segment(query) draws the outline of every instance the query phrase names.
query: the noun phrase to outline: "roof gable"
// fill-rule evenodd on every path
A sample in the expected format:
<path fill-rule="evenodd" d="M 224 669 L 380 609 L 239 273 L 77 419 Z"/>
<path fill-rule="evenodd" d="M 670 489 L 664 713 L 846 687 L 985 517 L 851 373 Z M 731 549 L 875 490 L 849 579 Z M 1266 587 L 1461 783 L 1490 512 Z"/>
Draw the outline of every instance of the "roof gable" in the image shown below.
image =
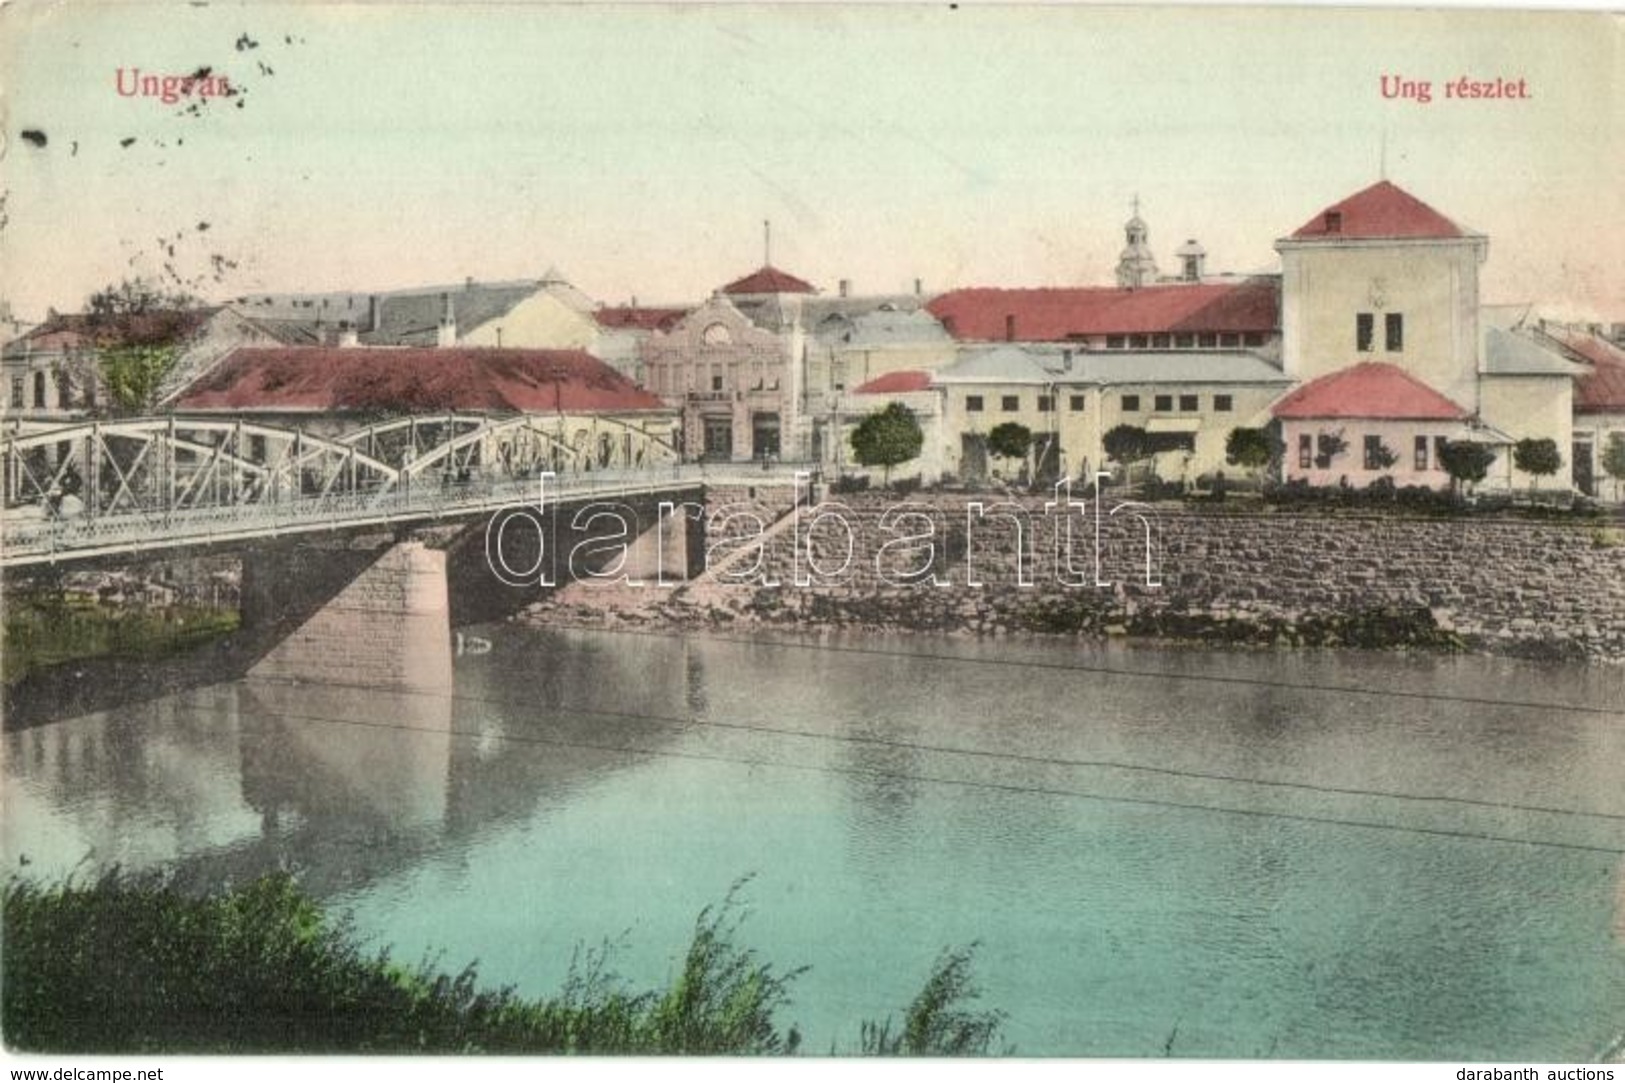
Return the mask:
<path fill-rule="evenodd" d="M 755 271 L 722 287 L 721 293 L 732 295 L 745 295 L 791 293 L 812 294 L 818 292 L 811 284 L 800 278 L 769 265 L 765 265 Z"/>
<path fill-rule="evenodd" d="M 668 331 L 677 325 L 688 312 L 687 308 L 652 308 L 633 306 L 606 306 L 595 311 L 594 316 L 599 326 L 607 330 Z"/>
<path fill-rule="evenodd" d="M 1331 240 L 1348 239 L 1461 238 L 1472 235 L 1428 205 L 1387 180 L 1383 180 L 1323 210 L 1292 234 L 1293 239 Z"/>
<path fill-rule="evenodd" d="M 1366 362 L 1322 376 L 1292 391 L 1275 404 L 1271 414 L 1280 419 L 1329 419 L 1340 418 L 1380 420 L 1461 420 L 1470 416 L 1467 411 L 1445 396 L 1394 365 L 1377 362 Z"/>
<path fill-rule="evenodd" d="M 426 346 L 436 343 L 439 324 L 449 300 L 459 336 L 464 335 L 493 320 L 504 317 L 522 302 L 536 296 L 552 296 L 538 285 L 490 286 L 476 284 L 437 293 L 389 294 L 379 296 L 379 326 L 360 332 L 359 338 L 368 344 L 383 345 Z"/>
<path fill-rule="evenodd" d="M 1542 345 L 1529 336 L 1495 326 L 1489 326 L 1484 329 L 1484 371 L 1489 375 L 1531 375 L 1574 376 L 1585 372 L 1583 365 L 1570 361 L 1555 350 Z"/>
<path fill-rule="evenodd" d="M 1578 379 L 1575 386 L 1574 407 L 1576 413 L 1625 413 L 1625 351 L 1595 335 L 1558 330 L 1553 330 L 1546 333 L 1575 354 L 1590 363 L 1590 370 Z"/>
<path fill-rule="evenodd" d="M 930 389 L 932 381 L 932 374 L 922 370 L 903 370 L 882 375 L 856 388 L 852 394 L 900 394 L 926 391 Z"/>

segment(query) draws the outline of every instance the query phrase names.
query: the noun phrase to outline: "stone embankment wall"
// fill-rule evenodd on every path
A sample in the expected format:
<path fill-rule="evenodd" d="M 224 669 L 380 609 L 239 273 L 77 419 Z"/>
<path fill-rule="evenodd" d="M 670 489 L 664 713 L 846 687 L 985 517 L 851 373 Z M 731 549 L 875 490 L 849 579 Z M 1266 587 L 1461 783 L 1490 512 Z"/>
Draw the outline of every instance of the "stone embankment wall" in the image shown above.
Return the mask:
<path fill-rule="evenodd" d="M 731 560 L 726 576 L 672 591 L 611 590 L 587 583 L 545 602 L 539 617 L 593 623 L 660 623 L 686 626 L 811 625 L 995 634 L 1015 632 L 1149 636 L 1250 643 L 1487 649 L 1517 654 L 1625 659 L 1625 536 L 1618 528 L 1576 521 L 1381 516 L 1158 504 L 1142 511 L 1152 530 L 1152 584 L 1146 583 L 1145 528 L 1131 507 L 1100 519 L 1098 547 L 1094 505 L 1071 510 L 1070 568 L 1062 509 L 1046 511 L 1044 499 L 948 494 L 915 495 L 906 501 L 917 517 L 897 523 L 898 499 L 860 493 L 804 511 L 802 528 L 777 532 L 764 547 L 763 560 Z M 926 532 L 931 541 L 904 550 L 898 538 Z M 933 582 L 904 582 L 928 565 Z M 1017 575 L 1017 548 L 1025 549 L 1025 573 Z"/>

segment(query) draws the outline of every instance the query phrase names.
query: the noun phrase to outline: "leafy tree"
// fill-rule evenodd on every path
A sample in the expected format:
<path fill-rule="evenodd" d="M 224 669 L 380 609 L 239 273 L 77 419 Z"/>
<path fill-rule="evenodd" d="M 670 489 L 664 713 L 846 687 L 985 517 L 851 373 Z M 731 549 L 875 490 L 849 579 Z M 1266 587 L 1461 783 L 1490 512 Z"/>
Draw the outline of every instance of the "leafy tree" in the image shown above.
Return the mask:
<path fill-rule="evenodd" d="M 1264 429 L 1256 428 L 1236 427 L 1229 432 L 1226 439 L 1226 461 L 1229 465 L 1242 467 L 1251 471 L 1257 471 L 1269 465 L 1275 453 L 1273 441 Z"/>
<path fill-rule="evenodd" d="M 1025 476 L 1027 455 L 1034 445 L 1033 434 L 1029 428 L 1017 422 L 1004 422 L 991 429 L 988 435 L 987 444 L 990 453 L 999 458 L 1020 460 L 1022 464 L 1022 472 Z"/>
<path fill-rule="evenodd" d="M 148 412 L 156 405 L 157 391 L 181 354 L 181 344 L 194 324 L 190 313 L 202 303 L 189 293 L 167 290 L 160 284 L 136 277 L 94 292 L 86 300 L 86 329 L 96 344 L 95 363 L 114 413 L 133 414 Z M 76 377 L 88 384 L 87 373 L 80 372 Z"/>
<path fill-rule="evenodd" d="M 1371 460 L 1377 470 L 1387 470 L 1392 468 L 1398 460 L 1398 455 L 1384 443 L 1378 443 L 1376 447 L 1371 450 Z"/>
<path fill-rule="evenodd" d="M 1001 458 L 1024 459 L 1032 445 L 1032 434 L 1029 428 L 1017 422 L 1004 422 L 994 427 L 988 434 L 988 448 L 991 453 Z"/>
<path fill-rule="evenodd" d="M 1531 490 L 1537 487 L 1539 477 L 1557 474 L 1564 462 L 1555 442 L 1548 438 L 1529 438 L 1518 441 L 1514 447 L 1513 457 L 1515 468 L 1531 475 Z"/>
<path fill-rule="evenodd" d="M 1152 452 L 1146 431 L 1142 428 L 1125 424 L 1116 426 L 1107 432 L 1103 438 L 1103 449 L 1107 457 L 1126 466 L 1147 457 Z"/>
<path fill-rule="evenodd" d="M 1497 457 L 1496 452 L 1486 445 L 1468 441 L 1446 441 L 1439 452 L 1439 459 L 1456 487 L 1480 482 L 1486 477 L 1489 467 Z"/>
<path fill-rule="evenodd" d="M 98 363 L 102 382 L 115 414 L 134 415 L 147 412 L 155 405 L 159 387 L 181 353 L 177 345 L 122 343 L 103 347 L 98 350 Z"/>
<path fill-rule="evenodd" d="M 880 411 L 867 415 L 853 431 L 851 442 L 856 462 L 865 467 L 879 466 L 883 468 L 883 481 L 889 485 L 889 472 L 892 467 L 917 457 L 923 445 L 923 431 L 913 412 L 902 403 L 892 402 Z"/>
<path fill-rule="evenodd" d="M 198 298 L 185 292 L 167 290 L 161 284 L 139 277 L 135 279 L 124 279 L 118 285 L 105 287 L 93 293 L 86 299 L 85 310 L 94 322 L 100 319 L 115 321 L 120 317 L 134 314 L 193 309 L 201 304 Z"/>
<path fill-rule="evenodd" d="M 1621 481 L 1625 481 L 1625 433 L 1615 432 L 1610 434 L 1608 442 L 1601 458 L 1601 467 L 1615 483 L 1616 500 L 1619 496 Z"/>

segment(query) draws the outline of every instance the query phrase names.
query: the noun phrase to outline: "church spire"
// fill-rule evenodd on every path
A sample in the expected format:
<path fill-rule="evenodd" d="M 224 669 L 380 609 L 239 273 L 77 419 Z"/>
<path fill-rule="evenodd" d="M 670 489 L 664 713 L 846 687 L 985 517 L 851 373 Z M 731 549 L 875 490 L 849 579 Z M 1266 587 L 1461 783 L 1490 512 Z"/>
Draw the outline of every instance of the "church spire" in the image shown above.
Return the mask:
<path fill-rule="evenodd" d="M 1132 289 L 1154 283 L 1158 275 L 1155 259 L 1148 244 L 1149 232 L 1147 225 L 1140 216 L 1140 199 L 1136 193 L 1133 202 L 1133 215 L 1124 227 L 1126 244 L 1121 254 L 1116 272 L 1117 284 L 1123 288 Z"/>

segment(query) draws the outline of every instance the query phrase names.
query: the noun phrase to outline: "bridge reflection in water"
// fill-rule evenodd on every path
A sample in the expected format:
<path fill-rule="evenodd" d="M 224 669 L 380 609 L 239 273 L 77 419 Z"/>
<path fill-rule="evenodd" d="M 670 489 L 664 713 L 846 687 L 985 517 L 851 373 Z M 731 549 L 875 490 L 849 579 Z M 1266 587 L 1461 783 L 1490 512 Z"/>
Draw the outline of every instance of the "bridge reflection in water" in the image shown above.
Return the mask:
<path fill-rule="evenodd" d="M 528 701 L 484 693 L 517 665 L 529 665 L 537 636 L 527 633 L 521 649 L 494 635 L 490 654 L 467 654 L 438 677 L 392 688 L 250 679 L 196 689 L 157 701 L 6 734 L 5 852 L 11 863 L 48 882 L 75 871 L 168 869 L 184 887 L 209 888 L 279 870 L 295 871 L 317 897 L 352 891 L 466 847 L 468 839 L 565 807 L 575 794 L 648 762 L 647 754 L 617 752 L 623 746 L 658 752 L 681 738 L 681 731 L 658 721 L 584 714 L 563 701 L 558 686 L 541 674 Z M 672 670 L 604 656 L 595 662 L 595 676 L 609 687 L 640 687 L 652 703 L 703 698 L 703 663 Z"/>

